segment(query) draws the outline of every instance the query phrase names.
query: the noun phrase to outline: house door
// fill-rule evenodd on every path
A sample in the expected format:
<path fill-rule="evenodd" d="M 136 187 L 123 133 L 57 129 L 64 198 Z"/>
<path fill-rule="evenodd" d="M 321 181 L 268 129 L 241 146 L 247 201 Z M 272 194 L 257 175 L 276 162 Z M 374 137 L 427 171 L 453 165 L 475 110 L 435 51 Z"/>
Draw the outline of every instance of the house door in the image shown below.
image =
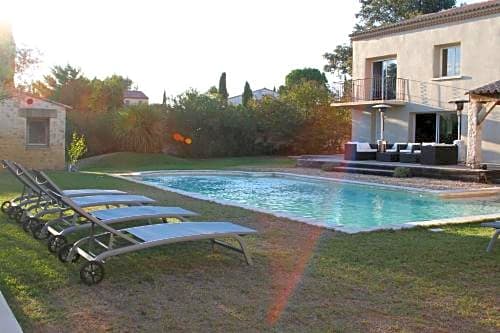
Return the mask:
<path fill-rule="evenodd" d="M 419 143 L 424 142 L 436 142 L 436 113 L 427 113 L 425 114 L 415 114 L 415 142 Z"/>
<path fill-rule="evenodd" d="M 373 73 L 372 86 L 372 100 L 392 100 L 396 98 L 397 67 L 397 63 L 396 59 L 390 59 L 382 61 L 373 62 L 372 69 Z"/>

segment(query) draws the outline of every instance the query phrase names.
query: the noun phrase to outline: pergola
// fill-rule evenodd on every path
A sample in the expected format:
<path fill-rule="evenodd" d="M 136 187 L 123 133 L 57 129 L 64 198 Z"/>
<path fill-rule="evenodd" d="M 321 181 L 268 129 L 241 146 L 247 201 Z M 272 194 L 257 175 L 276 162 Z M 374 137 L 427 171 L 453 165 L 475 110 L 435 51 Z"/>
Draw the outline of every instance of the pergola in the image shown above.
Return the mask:
<path fill-rule="evenodd" d="M 468 111 L 468 127 L 467 152 L 466 165 L 472 168 L 480 168 L 482 159 L 481 141 L 482 139 L 482 124 L 491 111 L 498 105 L 500 105 L 500 80 L 472 90 L 468 92 L 470 100 Z"/>

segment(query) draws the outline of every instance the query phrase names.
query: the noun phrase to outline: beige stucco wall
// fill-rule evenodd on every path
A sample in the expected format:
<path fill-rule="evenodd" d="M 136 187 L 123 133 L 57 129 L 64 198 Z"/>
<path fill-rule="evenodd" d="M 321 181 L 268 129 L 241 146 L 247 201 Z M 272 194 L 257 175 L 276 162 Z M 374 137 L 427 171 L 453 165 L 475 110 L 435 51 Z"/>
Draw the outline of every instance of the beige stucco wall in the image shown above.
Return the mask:
<path fill-rule="evenodd" d="M 124 104 L 127 105 L 147 104 L 149 103 L 149 100 L 147 99 L 140 99 L 124 98 Z"/>
<path fill-rule="evenodd" d="M 33 104 L 29 105 L 26 102 L 27 97 L 16 97 L 0 102 L 0 159 L 9 159 L 23 164 L 30 168 L 51 169 L 64 169 L 65 165 L 65 140 L 66 112 L 64 107 L 42 100 L 33 98 Z M 26 110 L 32 110 L 33 115 L 47 115 L 50 117 L 49 130 L 49 147 L 28 147 L 26 144 L 26 114 Z"/>
<path fill-rule="evenodd" d="M 387 58 L 397 58 L 398 77 L 409 80 L 405 89 L 405 95 L 408 102 L 405 106 L 396 106 L 386 113 L 385 132 L 388 141 L 411 141 L 413 137 L 413 129 L 412 118 L 414 113 L 425 112 L 441 112 L 447 110 L 453 110 L 454 106 L 447 103 L 450 99 L 464 98 L 466 91 L 500 79 L 500 14 L 467 20 L 388 35 L 353 42 L 353 79 L 372 78 L 372 61 Z M 485 162 L 500 163 L 500 107 L 497 107 L 488 117 L 484 124 L 483 139 L 483 157 Z M 359 107 L 353 110 L 353 140 L 361 140 L 372 141 L 379 136 L 379 117 L 368 107 Z M 461 77 L 453 79 L 439 79 L 439 46 L 459 43 L 461 48 Z M 466 140 L 467 130 L 467 118 L 463 116 L 462 139 Z"/>

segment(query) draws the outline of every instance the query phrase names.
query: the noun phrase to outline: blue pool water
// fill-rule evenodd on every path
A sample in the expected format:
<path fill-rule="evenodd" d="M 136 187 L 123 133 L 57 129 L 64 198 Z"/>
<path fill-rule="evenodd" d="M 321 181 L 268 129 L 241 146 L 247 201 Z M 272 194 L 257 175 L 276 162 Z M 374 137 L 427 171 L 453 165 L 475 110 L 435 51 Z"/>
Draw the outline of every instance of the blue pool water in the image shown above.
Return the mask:
<path fill-rule="evenodd" d="M 340 182 L 325 181 L 294 177 L 241 175 L 211 175 L 158 175 L 140 176 L 141 181 L 167 189 L 181 190 L 206 197 L 286 215 L 299 219 L 306 220 L 329 227 L 341 226 L 345 230 L 358 231 L 403 224 L 407 222 L 423 221 L 447 218 L 500 213 L 500 203 L 491 201 L 483 201 L 442 199 L 434 195 L 422 192 L 414 192 L 397 189 Z"/>

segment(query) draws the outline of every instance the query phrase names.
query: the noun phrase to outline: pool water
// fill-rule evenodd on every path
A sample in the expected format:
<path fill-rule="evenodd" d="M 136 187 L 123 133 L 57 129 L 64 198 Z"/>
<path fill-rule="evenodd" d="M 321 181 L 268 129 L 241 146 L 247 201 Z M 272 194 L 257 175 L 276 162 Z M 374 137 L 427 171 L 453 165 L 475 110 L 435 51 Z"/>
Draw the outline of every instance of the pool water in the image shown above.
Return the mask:
<path fill-rule="evenodd" d="M 328 227 L 338 227 L 352 231 L 360 231 L 399 225 L 409 222 L 433 220 L 438 219 L 500 213 L 500 203 L 491 201 L 443 199 L 431 194 L 377 186 L 317 180 L 306 178 L 277 176 L 233 175 L 208 174 L 204 175 L 148 175 L 140 177 L 140 181 L 167 189 L 179 190 L 212 199 L 263 210 L 301 220 L 305 220 Z"/>

